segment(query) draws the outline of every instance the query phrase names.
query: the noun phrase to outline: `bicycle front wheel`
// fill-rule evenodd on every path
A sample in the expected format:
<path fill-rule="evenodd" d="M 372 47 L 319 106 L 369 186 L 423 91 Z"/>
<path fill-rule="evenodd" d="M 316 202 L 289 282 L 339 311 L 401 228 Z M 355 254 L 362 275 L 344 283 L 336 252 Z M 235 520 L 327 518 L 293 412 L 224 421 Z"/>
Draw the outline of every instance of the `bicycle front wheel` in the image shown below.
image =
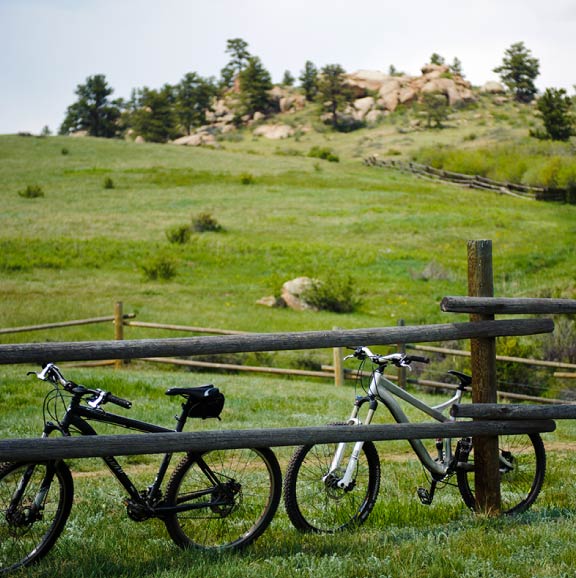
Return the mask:
<path fill-rule="evenodd" d="M 166 506 L 180 507 L 181 511 L 167 516 L 164 521 L 171 538 L 179 547 L 218 550 L 243 548 L 259 537 L 270 524 L 279 504 L 281 493 L 281 471 L 275 454 L 268 448 L 256 449 L 235 449 L 211 451 L 203 454 L 189 454 L 177 466 L 167 486 L 166 495 Z"/>
<path fill-rule="evenodd" d="M 73 499 L 73 481 L 68 467 L 63 462 L 31 463 L 10 463 L 0 464 L 0 574 L 8 573 L 20 567 L 27 566 L 39 560 L 48 553 L 61 533 L 69 516 Z"/>
<path fill-rule="evenodd" d="M 508 435 L 498 436 L 500 459 L 500 465 L 501 513 L 511 515 L 526 511 L 538 497 L 544 481 L 546 466 L 546 457 L 543 443 L 539 434 Z M 474 458 L 472 450 L 468 458 L 468 462 L 457 470 L 457 477 L 458 487 L 466 506 L 472 509 L 477 509 L 476 500 L 474 494 Z"/>
<path fill-rule="evenodd" d="M 380 483 L 380 463 L 376 448 L 372 442 L 368 441 L 364 443 L 357 462 L 353 479 L 347 488 L 339 488 L 338 482 L 344 474 L 354 444 L 347 444 L 341 463 L 341 468 L 329 474 L 330 469 L 338 444 L 321 444 L 301 447 L 296 450 L 288 466 L 284 486 L 285 507 L 292 524 L 299 530 L 305 532 L 331 533 L 355 527 L 365 522 L 376 502 Z"/>

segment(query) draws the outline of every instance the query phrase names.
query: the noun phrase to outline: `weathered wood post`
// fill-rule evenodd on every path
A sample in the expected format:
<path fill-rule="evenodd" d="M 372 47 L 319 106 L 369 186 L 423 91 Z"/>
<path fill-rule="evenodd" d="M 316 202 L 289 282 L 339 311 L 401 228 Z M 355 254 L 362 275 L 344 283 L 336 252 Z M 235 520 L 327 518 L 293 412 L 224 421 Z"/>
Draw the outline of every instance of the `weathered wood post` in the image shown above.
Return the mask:
<path fill-rule="evenodd" d="M 407 377 L 406 376 L 406 368 L 400 366 L 398 369 L 398 382 L 397 382 L 400 387 L 404 389 L 406 386 Z M 406 354 L 406 343 L 398 343 L 398 353 Z M 405 322 L 402 318 L 397 323 L 399 327 L 405 326 Z"/>
<path fill-rule="evenodd" d="M 343 361 L 343 353 L 344 351 L 342 347 L 333 347 L 333 354 L 334 376 L 335 386 L 343 386 L 345 381 Z M 338 330 L 340 327 L 333 327 L 333 330 Z"/>
<path fill-rule="evenodd" d="M 114 340 L 123 340 L 124 336 L 124 326 L 123 303 L 121 302 L 116 302 L 114 310 Z M 121 369 L 124 363 L 122 359 L 115 359 L 115 369 Z"/>
<path fill-rule="evenodd" d="M 500 494 L 498 437 L 474 437 L 475 492 L 478 511 L 491 515 L 497 515 L 500 511 Z M 494 337 L 471 338 L 472 399 L 474 403 L 497 403 L 496 357 L 496 341 Z M 468 241 L 468 295 L 474 297 L 494 297 L 492 258 L 492 243 L 488 240 Z M 493 320 L 495 315 L 485 314 L 470 314 L 470 321 Z"/>

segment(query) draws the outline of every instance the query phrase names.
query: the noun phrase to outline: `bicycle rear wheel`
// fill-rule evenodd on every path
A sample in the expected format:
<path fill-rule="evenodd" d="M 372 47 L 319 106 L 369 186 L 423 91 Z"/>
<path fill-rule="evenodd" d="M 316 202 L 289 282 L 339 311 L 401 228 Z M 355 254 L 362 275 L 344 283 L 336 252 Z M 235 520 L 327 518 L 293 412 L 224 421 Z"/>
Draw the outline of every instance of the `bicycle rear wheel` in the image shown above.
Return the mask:
<path fill-rule="evenodd" d="M 294 453 L 287 469 L 284 486 L 285 509 L 293 525 L 302 532 L 332 533 L 355 527 L 365 522 L 376 502 L 380 483 L 380 463 L 377 451 L 373 443 L 367 440 L 363 445 L 356 467 L 354 477 L 348 488 L 339 488 L 337 482 L 343 476 L 354 444 L 347 444 L 342 460 L 342 468 L 327 477 L 338 444 L 322 444 L 300 447 Z"/>
<path fill-rule="evenodd" d="M 543 443 L 539 433 L 516 435 L 503 435 L 498 437 L 500 459 L 501 513 L 511 515 L 526 511 L 538 497 L 544 481 L 546 466 L 546 457 Z M 457 477 L 458 487 L 466 506 L 472 509 L 476 509 L 476 502 L 474 493 L 473 449 L 464 468 L 457 469 Z"/>
<path fill-rule="evenodd" d="M 9 463 L 0 464 L 0 574 L 8 573 L 20 567 L 27 566 L 39 560 L 48 553 L 61 533 L 69 516 L 73 499 L 73 481 L 68 467 L 62 462 L 32 463 Z M 14 498 L 20 493 L 19 500 Z"/>
<path fill-rule="evenodd" d="M 166 488 L 166 505 L 171 506 L 188 506 L 192 508 L 167 516 L 164 521 L 171 538 L 179 547 L 218 550 L 243 548 L 260 536 L 271 522 L 279 504 L 281 492 L 281 471 L 276 457 L 270 448 L 256 449 L 235 449 L 211 451 L 203 454 L 189 454 L 177 466 Z"/>

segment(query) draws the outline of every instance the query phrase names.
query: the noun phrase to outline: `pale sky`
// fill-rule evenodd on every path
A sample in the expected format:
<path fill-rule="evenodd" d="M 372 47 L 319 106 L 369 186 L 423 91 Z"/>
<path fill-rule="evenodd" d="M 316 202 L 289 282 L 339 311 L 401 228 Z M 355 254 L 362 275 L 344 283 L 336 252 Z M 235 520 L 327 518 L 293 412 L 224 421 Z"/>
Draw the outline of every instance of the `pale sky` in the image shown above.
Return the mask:
<path fill-rule="evenodd" d="M 477 86 L 499 77 L 491 70 L 501 64 L 504 53 L 513 43 L 522 41 L 540 63 L 540 75 L 536 81 L 537 88 L 564 88 L 573 96 L 576 82 L 576 0 L 484 0 L 472 3 L 465 0 L 364 0 L 356 3 L 349 0 L 291 0 L 285 3 L 266 0 L 0 0 L 0 134 L 26 131 L 38 134 L 45 125 L 57 133 L 68 106 L 76 100 L 75 88 L 95 74 L 103 74 L 114 91 L 112 98 L 129 98 L 133 88 L 159 88 L 165 84 L 177 84 L 187 72 L 217 77 L 230 58 L 225 52 L 227 39 L 242 38 L 247 42 L 250 53 L 258 57 L 277 83 L 288 69 L 297 79 L 308 59 L 319 68 L 328 64 L 339 64 L 348 72 L 362 69 L 388 71 L 390 65 L 415 77 L 434 52 L 443 56 L 448 64 L 457 56 L 467 79 Z"/>

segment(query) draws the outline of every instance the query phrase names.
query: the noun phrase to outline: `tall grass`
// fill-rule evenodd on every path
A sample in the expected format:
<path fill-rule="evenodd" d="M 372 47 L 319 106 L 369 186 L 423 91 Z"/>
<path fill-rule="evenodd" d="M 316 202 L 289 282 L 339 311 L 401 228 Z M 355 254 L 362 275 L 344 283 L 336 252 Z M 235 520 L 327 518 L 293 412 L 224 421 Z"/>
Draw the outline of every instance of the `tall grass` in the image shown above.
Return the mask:
<path fill-rule="evenodd" d="M 563 422 L 555 433 L 545 435 L 549 463 L 547 480 L 542 493 L 530 512 L 515 518 L 488 518 L 467 512 L 455 487 L 441 489 L 431 506 L 421 506 L 415 495 L 415 488 L 426 481 L 406 442 L 387 442 L 377 444 L 382 462 L 382 487 L 376 507 L 366 524 L 356 531 L 333 536 L 301 535 L 292 528 L 282 507 L 267 532 L 242 554 L 211 555 L 180 551 L 169 539 L 162 523 L 155 521 L 135 523 L 126 518 L 122 490 L 104 470 L 99 460 L 73 460 L 70 465 L 75 474 L 75 501 L 69 523 L 55 548 L 42 563 L 20 574 L 29 577 L 127 577 L 154 576 L 169 578 L 191 576 L 242 578 L 246 576 L 288 578 L 299 576 L 326 578 L 337 575 L 353 578 L 378 576 L 405 577 L 537 577 L 570 576 L 576 561 L 572 537 L 576 529 L 573 449 L 575 429 L 571 423 Z M 355 389 L 349 385 L 338 388 L 317 382 L 260 377 L 205 375 L 206 382 L 214 382 L 227 396 L 222 422 L 211 421 L 190 423 L 190 428 L 227 429 L 318 425 L 342 419 L 350 411 Z M 145 370 L 122 371 L 68 368 L 64 374 L 80 383 L 109 389 L 135 402 L 129 414 L 139 419 L 151 420 L 169 427 L 173 425 L 174 401 L 162 393 L 168 387 L 200 384 L 199 378 L 188 373 Z M 37 435 L 41 424 L 41 396 L 45 385 L 24 375 L 28 367 L 7 367 L 0 373 L 0 405 L 3 409 L 1 437 L 25 437 Z M 143 487 L 151 481 L 158 461 L 157 456 L 123 458 L 129 471 Z M 276 448 L 283 471 L 293 448 Z M 377 422 L 388 421 L 382 409 Z M 430 403 L 441 400 L 424 395 Z"/>
<path fill-rule="evenodd" d="M 563 188 L 576 189 L 576 161 L 571 143 L 535 142 L 526 138 L 489 147 L 467 148 L 451 146 L 425 148 L 415 153 L 414 160 L 437 168 L 465 174 L 482 176 L 497 180 L 538 187 Z"/>

